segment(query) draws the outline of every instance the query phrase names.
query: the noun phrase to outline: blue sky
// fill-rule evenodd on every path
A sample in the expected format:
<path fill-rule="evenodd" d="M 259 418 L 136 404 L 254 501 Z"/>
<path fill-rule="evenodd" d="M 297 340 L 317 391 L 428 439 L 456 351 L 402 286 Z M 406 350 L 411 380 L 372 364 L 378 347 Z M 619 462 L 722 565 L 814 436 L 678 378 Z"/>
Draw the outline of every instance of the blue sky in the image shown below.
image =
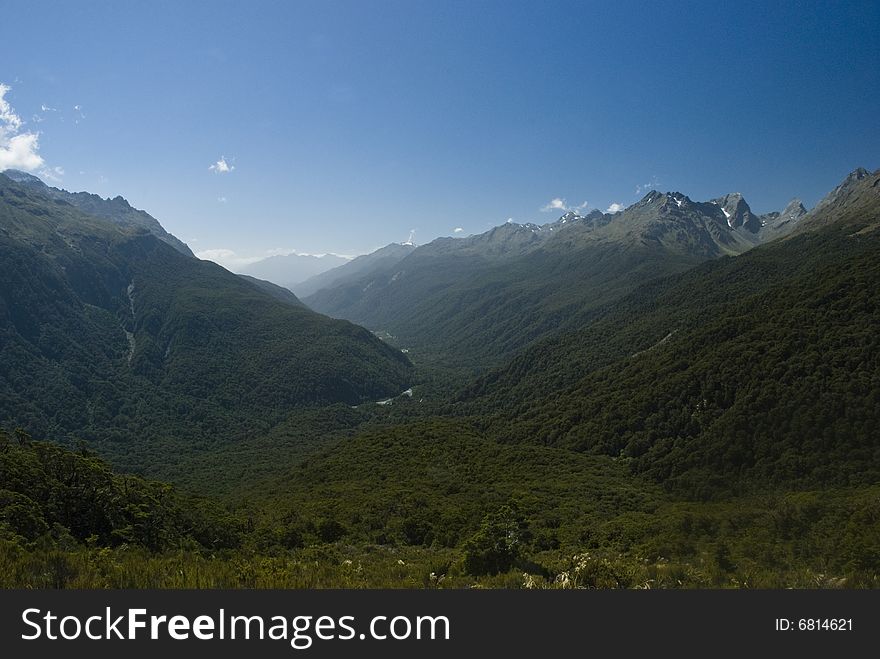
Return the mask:
<path fill-rule="evenodd" d="M 880 145 L 880 5 L 876 2 L 719 3 L 463 2 L 402 2 L 157 2 L 15 3 L 5 7 L 0 53 L 0 83 L 6 84 L 7 123 L 0 144 L 8 163 L 38 155 L 44 162 L 31 168 L 61 187 L 123 197 L 152 214 L 196 251 L 226 250 L 220 260 L 231 265 L 279 251 L 361 253 L 414 234 L 417 244 L 441 235 L 477 233 L 508 220 L 546 222 L 561 213 L 553 206 L 631 204 L 650 188 L 681 191 L 700 200 L 739 190 L 758 212 L 780 209 L 795 195 L 811 206 L 857 165 L 876 169 Z M 10 156 L 11 138 L 35 135 L 32 151 L 21 138 Z"/>

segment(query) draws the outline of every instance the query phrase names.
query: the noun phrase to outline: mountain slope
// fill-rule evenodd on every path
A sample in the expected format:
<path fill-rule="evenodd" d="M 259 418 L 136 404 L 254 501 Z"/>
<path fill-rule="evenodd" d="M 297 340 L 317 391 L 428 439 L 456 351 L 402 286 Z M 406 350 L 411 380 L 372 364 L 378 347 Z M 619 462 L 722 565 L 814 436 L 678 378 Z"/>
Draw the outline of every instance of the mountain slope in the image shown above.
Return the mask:
<path fill-rule="evenodd" d="M 296 306 L 304 306 L 302 302 L 288 289 L 270 282 L 246 275 L 237 275 L 244 280 L 249 282 L 261 290 L 267 293 L 278 300 Z"/>
<path fill-rule="evenodd" d="M 150 233 L 173 247 L 184 255 L 194 256 L 187 245 L 166 231 L 157 220 L 144 211 L 133 208 L 122 196 L 104 199 L 97 195 L 84 192 L 73 193 L 45 185 L 40 179 L 30 174 L 16 170 L 6 170 L 3 174 L 13 181 L 30 187 L 37 193 L 69 204 L 89 215 L 107 220 L 122 227 L 146 229 Z"/>
<path fill-rule="evenodd" d="M 861 230 L 870 230 L 876 227 L 878 222 L 876 209 L 880 195 L 880 169 L 872 173 L 862 168 L 858 168 L 849 174 L 846 179 L 817 204 L 815 208 L 805 215 L 797 226 L 797 232 L 810 231 L 832 224 L 847 225 L 864 225 Z"/>
<path fill-rule="evenodd" d="M 548 333 L 583 323 L 600 306 L 620 297 L 645 281 L 688 268 L 709 258 L 745 252 L 760 241 L 751 223 L 733 225 L 719 204 L 693 202 L 683 194 L 651 192 L 641 201 L 615 216 L 595 211 L 584 217 L 570 212 L 551 225 L 506 224 L 479 235 L 461 239 L 443 238 L 418 248 L 393 265 L 318 291 L 302 300 L 312 308 L 332 316 L 345 318 L 391 335 L 419 358 L 455 365 L 494 365 Z"/>
<path fill-rule="evenodd" d="M 467 390 L 456 408 L 460 414 L 490 415 L 492 432 L 506 441 L 548 444 L 629 459 L 633 468 L 692 496 L 711 496 L 782 484 L 802 486 L 871 484 L 880 479 L 880 357 L 880 344 L 874 331 L 880 311 L 880 204 L 880 173 L 858 178 L 802 221 L 801 226 L 814 228 L 737 256 L 708 262 L 689 272 L 644 286 L 609 307 L 603 317 L 578 332 L 558 336 L 538 344 Z"/>
<path fill-rule="evenodd" d="M 357 282 L 360 278 L 381 272 L 392 267 L 416 248 L 411 244 L 392 243 L 371 253 L 359 256 L 343 264 L 316 275 L 294 286 L 292 290 L 298 295 L 302 297 L 310 295 L 324 288 L 338 287 L 350 282 Z"/>
<path fill-rule="evenodd" d="M 358 326 L 326 318 L 290 301 L 282 302 L 260 288 L 214 264 L 186 257 L 143 229 L 125 228 L 82 213 L 68 203 L 0 176 L 0 425 L 21 425 L 41 436 L 59 440 L 75 436 L 105 443 L 107 451 L 137 463 L 136 452 L 156 450 L 150 443 L 160 440 L 177 447 L 207 442 L 227 441 L 245 433 L 270 427 L 297 406 L 341 402 L 352 404 L 396 394 L 409 385 L 410 367 L 405 357 Z"/>

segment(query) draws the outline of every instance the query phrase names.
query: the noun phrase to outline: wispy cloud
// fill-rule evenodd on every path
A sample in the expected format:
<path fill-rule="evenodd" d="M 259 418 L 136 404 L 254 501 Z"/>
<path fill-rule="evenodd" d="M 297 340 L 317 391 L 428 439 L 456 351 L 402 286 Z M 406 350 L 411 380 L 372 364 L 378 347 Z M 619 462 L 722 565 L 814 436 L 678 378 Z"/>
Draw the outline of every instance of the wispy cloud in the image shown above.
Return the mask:
<path fill-rule="evenodd" d="M 40 123 L 46 120 L 45 113 L 57 113 L 59 109 L 48 106 L 44 103 L 40 105 L 40 109 L 43 114 L 38 113 L 32 114 L 32 121 L 35 123 Z"/>
<path fill-rule="evenodd" d="M 194 252 L 199 259 L 212 261 L 234 272 L 240 272 L 249 265 L 273 256 L 289 256 L 294 255 L 306 257 L 323 257 L 329 255 L 351 260 L 353 256 L 329 252 L 325 253 L 310 253 L 300 252 L 291 248 L 274 248 L 268 249 L 257 255 L 244 255 L 227 248 L 214 248 Z"/>
<path fill-rule="evenodd" d="M 74 114 L 74 124 L 78 124 L 86 118 L 81 105 L 78 104 L 73 106 Z"/>
<path fill-rule="evenodd" d="M 39 175 L 45 180 L 56 183 L 60 183 L 65 173 L 64 167 L 57 166 L 50 168 L 46 167 L 39 171 Z"/>
<path fill-rule="evenodd" d="M 213 164 L 209 166 L 209 170 L 213 171 L 218 174 L 228 173 L 232 172 L 236 167 L 228 161 L 225 156 L 221 156 L 218 161 Z"/>
<path fill-rule="evenodd" d="M 298 253 L 292 248 L 274 248 L 272 249 L 266 250 L 266 256 L 270 257 L 273 256 L 286 256 Z"/>
<path fill-rule="evenodd" d="M 6 94 L 12 89 L 7 85 L 0 82 L 0 171 L 11 168 L 15 168 L 30 171 L 35 170 L 44 165 L 44 159 L 39 154 L 39 133 L 22 131 L 23 122 L 6 99 Z"/>
<path fill-rule="evenodd" d="M 636 185 L 635 191 L 635 195 L 640 195 L 649 191 L 650 190 L 658 188 L 660 184 L 657 176 L 652 176 L 650 180 L 646 183 Z"/>
<path fill-rule="evenodd" d="M 624 204 L 614 202 L 609 205 L 605 212 L 608 213 L 616 213 L 624 210 Z"/>
<path fill-rule="evenodd" d="M 232 271 L 237 271 L 248 265 L 263 259 L 267 255 L 253 256 L 242 256 L 233 250 L 225 248 L 216 248 L 198 251 L 195 254 L 199 259 L 212 261 Z"/>
<path fill-rule="evenodd" d="M 579 212 L 584 210 L 589 207 L 589 203 L 586 201 L 578 205 L 572 206 L 569 205 L 564 198 L 557 197 L 552 199 L 540 209 L 543 212 L 550 212 L 554 211 L 563 212 Z"/>
<path fill-rule="evenodd" d="M 218 202 L 223 203 L 227 203 L 228 199 L 224 196 L 219 196 L 217 199 Z"/>
<path fill-rule="evenodd" d="M 461 227 L 457 227 L 453 229 L 453 233 L 460 233 L 464 231 L 465 230 Z"/>

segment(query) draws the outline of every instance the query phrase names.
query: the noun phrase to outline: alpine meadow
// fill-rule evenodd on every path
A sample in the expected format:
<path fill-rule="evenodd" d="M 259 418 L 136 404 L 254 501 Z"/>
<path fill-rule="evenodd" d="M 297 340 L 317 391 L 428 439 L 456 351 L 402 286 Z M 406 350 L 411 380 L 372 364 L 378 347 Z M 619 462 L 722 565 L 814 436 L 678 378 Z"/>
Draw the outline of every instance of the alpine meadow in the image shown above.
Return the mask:
<path fill-rule="evenodd" d="M 560 3 L 336 3 L 264 5 L 253 17 L 234 3 L 201 20 L 193 7 L 166 7 L 175 20 L 138 8 L 139 29 L 158 38 L 153 61 L 114 31 L 127 20 L 111 4 L 79 20 L 58 5 L 41 8 L 55 45 L 34 55 L 14 36 L 0 72 L 0 587 L 33 589 L 523 588 L 528 589 L 879 588 L 880 580 L 880 172 L 876 115 L 880 91 L 876 3 L 724 9 L 674 3 L 626 15 L 607 5 Z M 74 44 L 67 32 L 94 19 Z"/>

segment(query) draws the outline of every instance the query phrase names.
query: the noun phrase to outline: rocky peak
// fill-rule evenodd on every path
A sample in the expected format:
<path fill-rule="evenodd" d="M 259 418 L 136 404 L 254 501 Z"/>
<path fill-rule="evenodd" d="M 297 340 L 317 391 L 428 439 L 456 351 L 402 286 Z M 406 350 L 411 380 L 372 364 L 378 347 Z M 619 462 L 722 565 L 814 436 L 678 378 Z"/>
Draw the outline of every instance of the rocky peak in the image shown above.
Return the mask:
<path fill-rule="evenodd" d="M 724 216 L 726 222 L 730 228 L 735 229 L 742 227 L 753 233 L 757 232 L 761 226 L 760 220 L 751 210 L 741 193 L 730 193 L 721 197 L 711 200 L 712 203 L 718 206 Z"/>
<path fill-rule="evenodd" d="M 5 176 L 15 182 L 34 185 L 45 186 L 42 180 L 35 176 L 25 172 L 15 169 L 8 169 L 2 172 Z"/>
<path fill-rule="evenodd" d="M 862 180 L 871 175 L 866 169 L 859 167 L 848 174 L 846 178 L 837 186 L 824 198 L 817 205 L 814 211 L 818 210 L 835 203 L 847 196 L 858 184 Z"/>
<path fill-rule="evenodd" d="M 793 198 L 788 204 L 783 211 L 779 214 L 778 219 L 785 222 L 796 221 L 806 214 L 807 210 L 799 199 Z"/>

